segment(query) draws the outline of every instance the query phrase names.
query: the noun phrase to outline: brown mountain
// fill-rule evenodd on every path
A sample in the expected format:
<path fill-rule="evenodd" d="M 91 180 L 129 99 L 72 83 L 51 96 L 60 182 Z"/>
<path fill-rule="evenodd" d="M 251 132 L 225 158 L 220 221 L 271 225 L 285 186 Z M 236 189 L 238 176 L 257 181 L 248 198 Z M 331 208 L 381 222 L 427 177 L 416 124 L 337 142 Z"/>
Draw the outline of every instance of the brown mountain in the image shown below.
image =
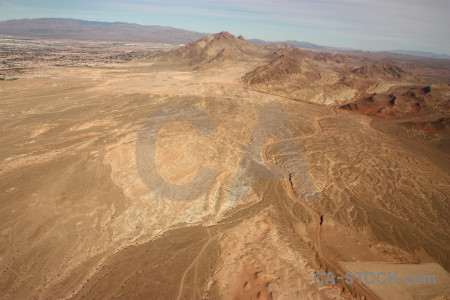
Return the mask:
<path fill-rule="evenodd" d="M 212 35 L 207 35 L 198 40 L 183 47 L 163 54 L 159 57 L 180 61 L 183 61 L 197 68 L 204 68 L 210 66 L 216 66 L 229 63 L 246 60 L 254 60 L 268 55 L 270 52 L 245 40 L 242 36 L 237 37 L 227 32 L 222 32 Z"/>
<path fill-rule="evenodd" d="M 281 80 L 285 79 L 287 75 L 297 74 L 301 73 L 302 69 L 298 60 L 296 60 L 293 58 L 285 55 L 281 55 L 270 62 L 269 64 L 261 66 L 249 73 L 245 75 L 242 79 L 244 83 L 251 84 L 259 84 L 270 81 L 277 80 Z"/>
<path fill-rule="evenodd" d="M 406 74 L 402 69 L 394 65 L 390 64 L 368 64 L 353 70 L 352 73 L 365 76 L 376 77 L 401 78 L 405 76 Z"/>
<path fill-rule="evenodd" d="M 404 70 L 392 62 L 379 61 L 367 58 L 347 55 L 339 53 L 318 52 L 281 47 L 270 56 L 272 60 L 265 64 L 259 66 L 241 78 L 249 89 L 314 103 L 333 106 L 365 114 L 393 117 L 403 117 L 429 114 L 436 111 L 445 112 L 448 99 L 448 86 L 432 82 L 425 78 L 420 78 Z"/>
<path fill-rule="evenodd" d="M 181 44 L 185 44 L 197 40 L 205 34 L 186 30 L 163 26 L 144 26 L 136 24 L 117 22 L 112 23 L 106 22 L 87 21 L 74 19 L 41 18 L 43 19 L 27 19 L 0 21 L 0 34 L 36 38 L 64 39 L 87 40 L 110 41 L 147 42 L 167 43 L 176 45 Z"/>

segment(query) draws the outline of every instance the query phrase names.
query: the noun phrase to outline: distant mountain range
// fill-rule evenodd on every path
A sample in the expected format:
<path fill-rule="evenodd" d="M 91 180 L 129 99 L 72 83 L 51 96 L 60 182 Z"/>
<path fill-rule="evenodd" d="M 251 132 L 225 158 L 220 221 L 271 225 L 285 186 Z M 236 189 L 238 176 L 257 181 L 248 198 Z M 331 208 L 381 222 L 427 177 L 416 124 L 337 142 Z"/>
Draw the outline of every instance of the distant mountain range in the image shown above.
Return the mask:
<path fill-rule="evenodd" d="M 338 47 L 324 46 L 302 41 L 302 42 L 294 40 L 283 41 L 277 42 L 270 42 L 258 39 L 250 39 L 248 40 L 257 44 L 265 45 L 273 43 L 281 43 L 290 45 L 301 48 L 308 49 L 312 49 L 334 51 L 360 51 L 362 50 L 351 48 L 342 48 Z M 378 53 L 383 53 L 389 52 L 393 53 L 423 57 L 436 58 L 446 59 L 450 59 L 450 55 L 444 54 L 439 54 L 431 52 L 418 51 L 408 50 L 393 50 L 389 51 L 378 51 Z M 373 52 L 377 53 L 376 51 L 368 51 Z"/>
<path fill-rule="evenodd" d="M 416 51 L 406 50 L 396 50 L 392 51 L 389 51 L 395 53 L 408 55 L 419 56 L 425 57 L 436 58 L 450 59 L 450 55 L 444 54 L 438 54 L 431 52 Z"/>
<path fill-rule="evenodd" d="M 312 43 L 302 41 L 302 42 L 297 41 L 295 40 L 291 40 L 274 42 L 270 42 L 258 39 L 250 39 L 248 40 L 257 44 L 265 45 L 275 43 L 286 44 L 297 47 L 301 48 L 310 49 L 316 49 L 320 50 L 320 49 L 324 50 L 337 51 L 354 51 L 357 49 L 345 48 L 341 48 L 326 46 L 317 45 Z"/>
<path fill-rule="evenodd" d="M 200 38 L 205 34 L 186 30 L 163 26 L 144 26 L 136 24 L 117 22 L 112 23 L 106 22 L 87 21 L 74 19 L 66 19 L 45 18 L 41 19 L 27 19 L 0 21 L 0 34 L 36 38 L 65 39 L 87 40 L 108 41 L 139 42 L 152 42 L 174 44 L 187 44 Z"/>
<path fill-rule="evenodd" d="M 48 18 L 42 18 L 40 19 L 22 19 L 16 20 L 0 21 L 0 34 L 33 38 L 66 39 L 107 41 L 136 42 L 152 42 L 172 44 L 174 45 L 185 44 L 198 40 L 206 34 L 187 30 L 164 26 L 150 25 L 145 26 L 136 24 L 120 22 L 107 22 L 89 21 L 74 19 Z M 291 45 L 297 47 L 308 49 L 313 49 L 333 51 L 357 51 L 356 49 L 331 47 L 318 45 L 307 42 L 301 42 L 292 40 L 276 42 Z M 438 54 L 430 52 L 402 50 L 395 50 L 389 52 L 400 54 L 434 58 L 450 59 L 450 55 L 444 54 Z M 257 39 L 249 39 L 249 41 L 258 44 L 268 44 L 275 43 Z"/>

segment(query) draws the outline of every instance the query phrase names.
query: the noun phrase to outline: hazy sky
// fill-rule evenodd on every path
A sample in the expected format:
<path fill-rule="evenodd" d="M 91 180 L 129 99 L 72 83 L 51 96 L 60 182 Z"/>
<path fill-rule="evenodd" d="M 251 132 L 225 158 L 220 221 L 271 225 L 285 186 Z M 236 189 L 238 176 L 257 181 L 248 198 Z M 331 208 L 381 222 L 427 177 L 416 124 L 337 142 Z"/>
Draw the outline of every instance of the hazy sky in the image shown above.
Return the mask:
<path fill-rule="evenodd" d="M 0 20 L 24 18 L 53 17 L 66 17 L 90 20 L 131 22 L 146 25 L 165 25 L 202 32 L 214 33 L 221 31 L 228 31 L 236 35 L 242 34 L 247 38 L 258 38 L 272 41 L 291 40 L 307 41 L 318 44 L 341 47 L 348 47 L 367 50 L 391 50 L 400 49 L 429 51 L 450 54 L 450 0 L 279 0 L 275 1 L 263 0 L 170 0 L 163 1 L 139 0 L 0 0 Z"/>

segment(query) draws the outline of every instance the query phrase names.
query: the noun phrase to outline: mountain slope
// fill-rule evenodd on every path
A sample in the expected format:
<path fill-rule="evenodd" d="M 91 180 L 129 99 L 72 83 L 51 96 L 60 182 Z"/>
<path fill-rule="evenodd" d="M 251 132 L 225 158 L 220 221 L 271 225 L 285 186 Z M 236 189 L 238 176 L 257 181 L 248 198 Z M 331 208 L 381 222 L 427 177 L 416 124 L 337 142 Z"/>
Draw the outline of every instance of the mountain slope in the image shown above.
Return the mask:
<path fill-rule="evenodd" d="M 367 77 L 373 77 L 396 78 L 400 78 L 404 77 L 406 73 L 400 68 L 397 66 L 389 64 L 368 64 L 370 65 L 365 65 L 361 67 L 357 68 L 352 71 L 352 73 Z"/>
<path fill-rule="evenodd" d="M 270 51 L 265 50 L 247 41 L 241 36 L 237 37 L 227 32 L 221 32 L 217 34 L 204 36 L 199 40 L 189 44 L 181 48 L 160 55 L 160 57 L 172 60 L 183 61 L 196 68 L 204 68 L 212 66 L 217 66 L 229 63 L 247 60 L 254 60 L 270 54 Z"/>
<path fill-rule="evenodd" d="M 436 112 L 446 114 L 448 110 L 448 96 L 450 92 L 448 85 L 436 83 L 425 78 L 421 79 L 406 71 L 393 62 L 382 62 L 362 57 L 355 57 L 338 53 L 309 51 L 295 48 L 285 47 L 273 53 L 271 62 L 259 66 L 242 77 L 243 83 L 250 89 L 267 93 L 324 105 L 337 106 L 341 108 L 370 115 L 378 115 L 392 117 L 421 116 Z"/>
<path fill-rule="evenodd" d="M 116 23 L 88 21 L 72 19 L 65 19 L 43 18 L 41 19 L 27 19 L 0 21 L 0 34 L 17 36 L 41 38 L 62 39 L 92 40 L 111 41 L 148 42 L 153 42 L 173 44 L 185 44 L 196 40 L 204 35 L 201 33 L 169 27 L 161 26 L 144 26 L 136 24 L 114 22 Z"/>
<path fill-rule="evenodd" d="M 261 66 L 250 72 L 245 75 L 242 79 L 244 83 L 249 84 L 259 84 L 264 83 L 269 81 L 284 80 L 289 75 L 297 74 L 301 73 L 302 69 L 300 66 L 299 62 L 289 56 L 281 55 L 266 65 Z"/>

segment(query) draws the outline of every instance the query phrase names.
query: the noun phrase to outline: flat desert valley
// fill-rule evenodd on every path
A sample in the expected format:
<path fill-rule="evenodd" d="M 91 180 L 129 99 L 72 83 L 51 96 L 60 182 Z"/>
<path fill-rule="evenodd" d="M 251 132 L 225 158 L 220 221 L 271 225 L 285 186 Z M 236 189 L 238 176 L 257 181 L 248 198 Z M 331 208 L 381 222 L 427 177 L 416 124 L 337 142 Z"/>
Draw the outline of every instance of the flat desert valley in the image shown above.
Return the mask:
<path fill-rule="evenodd" d="M 219 33 L 180 48 L 129 61 L 91 66 L 41 66 L 15 80 L 0 80 L 0 299 L 450 299 L 450 155 L 450 92 L 448 72 L 409 62 L 382 61 L 357 55 L 302 50 L 286 46 L 258 46 L 226 33 Z M 435 285 L 378 285 L 335 283 L 317 284 L 314 279 L 315 272 L 342 274 L 350 271 L 436 274 Z M 153 152 L 153 165 L 147 166 L 146 151 Z M 189 184 L 200 174 L 209 174 L 196 185 Z M 161 183 L 152 182 L 156 169 Z"/>

